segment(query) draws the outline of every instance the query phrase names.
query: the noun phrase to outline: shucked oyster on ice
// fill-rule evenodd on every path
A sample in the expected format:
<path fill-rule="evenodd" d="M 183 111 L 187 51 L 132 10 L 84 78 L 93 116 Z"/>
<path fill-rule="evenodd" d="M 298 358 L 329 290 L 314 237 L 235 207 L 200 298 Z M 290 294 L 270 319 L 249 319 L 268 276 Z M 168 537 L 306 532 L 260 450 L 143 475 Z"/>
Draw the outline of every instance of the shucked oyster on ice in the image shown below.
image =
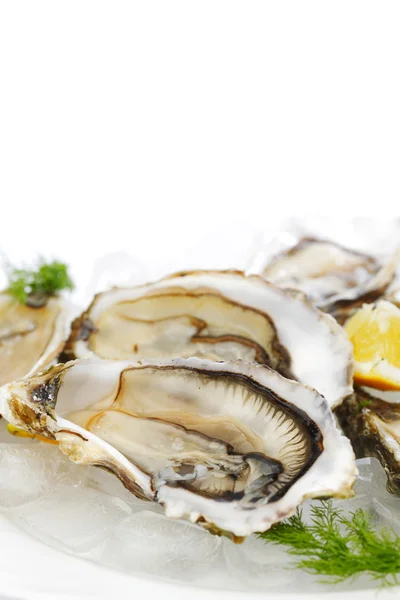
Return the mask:
<path fill-rule="evenodd" d="M 284 287 L 302 290 L 321 309 L 340 316 L 348 307 L 365 302 L 371 302 L 383 294 L 394 278 L 399 257 L 396 251 L 387 264 L 381 264 L 376 258 L 341 246 L 330 241 L 309 237 L 301 239 L 298 244 L 274 257 L 261 273 L 266 279 Z"/>
<path fill-rule="evenodd" d="M 355 389 L 354 395 L 346 399 L 336 412 L 340 425 L 351 441 L 357 458 L 368 456 L 377 457 L 387 474 L 387 490 L 400 496 L 400 401 L 396 392 L 385 392 L 359 387 Z M 392 396 L 397 396 L 397 402 L 391 400 Z"/>
<path fill-rule="evenodd" d="M 326 400 L 315 390 L 284 377 L 266 367 L 241 361 L 224 363 L 192 358 L 152 362 L 131 362 L 90 359 L 58 365 L 40 375 L 4 386 L 0 391 L 0 409 L 8 420 L 16 426 L 57 440 L 62 451 L 77 463 L 97 465 L 115 473 L 129 490 L 140 497 L 161 503 L 169 517 L 188 518 L 215 533 L 222 533 L 237 540 L 256 531 L 265 531 L 275 522 L 293 513 L 298 504 L 307 498 L 332 496 L 349 497 L 356 472 L 353 452 L 349 442 L 338 430 Z"/>
<path fill-rule="evenodd" d="M 315 387 L 328 401 L 331 406 L 337 406 L 352 390 L 352 348 L 344 332 L 331 317 L 320 312 L 308 302 L 302 294 L 278 288 L 257 276 L 247 276 L 237 271 L 197 271 L 176 274 L 151 284 L 130 288 L 116 288 L 97 295 L 85 313 L 73 323 L 71 335 L 65 347 L 65 354 L 68 359 L 96 356 L 109 359 L 163 359 L 196 356 L 213 360 L 227 360 L 238 359 L 266 364 L 284 375 Z"/>
<path fill-rule="evenodd" d="M 386 472 L 388 479 L 388 490 L 400 496 L 400 349 L 399 344 L 400 322 L 400 309 L 386 300 L 380 300 L 374 304 L 365 304 L 345 323 L 345 330 L 354 347 L 355 370 L 354 375 L 355 389 L 354 396 L 347 398 L 337 410 L 337 415 L 346 434 L 351 441 L 358 457 L 371 456 L 378 458 Z"/>
<path fill-rule="evenodd" d="M 0 294 L 0 385 L 23 377 L 48 366 L 57 356 L 60 352 L 68 334 L 69 321 L 64 300 L 58 297 L 49 298 L 45 304 L 37 307 L 19 303 L 5 292 Z"/>

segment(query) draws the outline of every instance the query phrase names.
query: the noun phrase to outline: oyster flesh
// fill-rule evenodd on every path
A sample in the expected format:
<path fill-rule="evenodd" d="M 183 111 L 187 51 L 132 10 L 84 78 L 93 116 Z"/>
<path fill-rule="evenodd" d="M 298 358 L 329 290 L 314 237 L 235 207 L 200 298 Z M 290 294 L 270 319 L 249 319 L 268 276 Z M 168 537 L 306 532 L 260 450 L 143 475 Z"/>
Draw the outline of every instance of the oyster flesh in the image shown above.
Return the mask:
<path fill-rule="evenodd" d="M 387 490 L 400 496 L 400 403 L 399 394 L 395 392 L 382 392 L 375 390 L 357 387 L 353 396 L 346 399 L 336 412 L 340 424 L 345 434 L 351 441 L 357 458 L 368 456 L 375 457 L 380 461 L 386 473 L 387 479 Z M 391 401 L 394 396 L 397 401 Z"/>
<path fill-rule="evenodd" d="M 400 252 L 396 251 L 387 264 L 383 265 L 374 257 L 343 247 L 333 242 L 312 237 L 302 238 L 297 245 L 275 256 L 262 272 L 263 277 L 283 287 L 298 289 L 302 290 L 322 310 L 341 316 L 349 307 L 364 302 L 371 302 L 383 294 L 394 278 Z"/>
<path fill-rule="evenodd" d="M 68 332 L 69 323 L 65 301 L 58 297 L 49 298 L 47 302 L 37 307 L 19 303 L 5 292 L 0 294 L 0 385 L 23 377 L 48 366 L 59 354 L 65 342 Z"/>
<path fill-rule="evenodd" d="M 57 441 L 61 450 L 77 463 L 96 465 L 115 473 L 128 489 L 139 497 L 160 503 L 169 517 L 186 518 L 213 532 L 226 535 L 237 540 L 256 531 L 265 531 L 275 522 L 293 513 L 305 498 L 334 496 L 343 498 L 351 495 L 356 470 L 353 452 L 349 442 L 338 430 L 326 400 L 313 389 L 283 377 L 266 367 L 241 361 L 220 363 L 197 358 L 137 363 L 96 359 L 81 360 L 53 367 L 43 374 L 4 386 L 0 391 L 0 408 L 7 419 L 14 425 Z"/>
<path fill-rule="evenodd" d="M 69 359 L 98 356 L 102 358 L 124 360 L 186 358 L 194 356 L 217 361 L 238 359 L 267 365 L 286 376 L 312 386 L 325 396 L 331 406 L 337 406 L 352 390 L 352 348 L 344 332 L 331 317 L 320 312 L 300 293 L 281 289 L 254 275 L 248 276 L 236 271 L 197 271 L 176 274 L 151 284 L 130 288 L 115 288 L 97 295 L 90 306 L 73 324 L 70 337 L 65 347 L 64 358 Z"/>

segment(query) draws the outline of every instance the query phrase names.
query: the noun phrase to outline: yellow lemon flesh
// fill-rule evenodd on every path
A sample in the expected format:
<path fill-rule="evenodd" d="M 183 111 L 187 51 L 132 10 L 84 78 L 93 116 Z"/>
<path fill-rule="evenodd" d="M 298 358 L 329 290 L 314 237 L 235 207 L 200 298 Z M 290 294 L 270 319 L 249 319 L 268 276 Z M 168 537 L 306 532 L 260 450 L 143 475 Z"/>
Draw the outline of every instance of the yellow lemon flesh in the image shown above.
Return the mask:
<path fill-rule="evenodd" d="M 376 388 L 382 390 L 400 390 L 400 309 L 390 302 L 382 300 L 375 304 L 365 305 L 350 318 L 345 325 L 345 330 L 353 345 L 355 365 L 354 381 L 358 384 Z"/>

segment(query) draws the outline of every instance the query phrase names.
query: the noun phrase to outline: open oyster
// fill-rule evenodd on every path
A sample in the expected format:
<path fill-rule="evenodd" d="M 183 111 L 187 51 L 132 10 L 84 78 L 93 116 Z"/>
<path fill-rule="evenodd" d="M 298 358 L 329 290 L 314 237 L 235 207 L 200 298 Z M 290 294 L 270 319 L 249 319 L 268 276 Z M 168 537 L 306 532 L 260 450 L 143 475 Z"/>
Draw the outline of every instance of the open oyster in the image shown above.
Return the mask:
<path fill-rule="evenodd" d="M 97 465 L 115 473 L 129 490 L 140 497 L 161 503 L 169 517 L 188 518 L 215 533 L 222 533 L 236 539 L 258 531 L 265 531 L 275 522 L 293 513 L 298 504 L 308 497 L 350 496 L 356 470 L 353 453 L 349 442 L 338 430 L 326 400 L 313 389 L 284 378 L 270 368 L 241 361 L 220 363 L 192 358 L 150 363 L 90 359 L 58 365 L 41 375 L 4 386 L 0 391 L 0 408 L 7 419 L 17 427 L 55 439 L 64 453 L 77 463 Z"/>
<path fill-rule="evenodd" d="M 355 386 L 354 395 L 346 399 L 341 406 L 337 408 L 336 414 L 343 429 L 351 441 L 358 457 L 373 456 L 379 459 L 387 474 L 389 491 L 400 494 L 400 352 L 399 347 L 400 309 L 384 299 L 372 304 L 365 304 L 352 315 L 345 325 L 345 330 L 353 345 L 355 364 L 354 378 Z"/>
<path fill-rule="evenodd" d="M 328 401 L 331 406 L 337 406 L 345 396 L 352 392 L 352 350 L 346 335 L 331 317 L 322 313 L 310 304 L 301 293 L 280 289 L 256 276 L 247 276 L 237 271 L 196 271 L 176 274 L 151 284 L 130 288 L 116 288 L 97 295 L 85 313 L 73 323 L 71 335 L 65 347 L 66 359 L 94 356 L 111 359 L 161 359 L 196 356 L 216 360 L 238 359 L 266 364 L 284 375 L 315 387 Z"/>
<path fill-rule="evenodd" d="M 266 279 L 284 287 L 299 289 L 305 292 L 312 301 L 323 310 L 336 315 L 342 318 L 349 306 L 366 302 L 371 302 L 383 294 L 394 278 L 398 260 L 398 252 L 395 253 L 387 264 L 383 265 L 373 257 L 341 246 L 333 242 L 310 237 L 301 240 L 298 244 L 274 257 L 264 270 L 262 274 Z"/>
<path fill-rule="evenodd" d="M 376 457 L 381 463 L 386 473 L 388 479 L 387 490 L 400 496 L 400 401 L 397 392 L 381 392 L 371 389 L 359 388 L 355 389 L 354 395 L 348 398 L 344 402 L 335 412 L 345 433 L 351 441 L 357 458 L 368 456 Z M 396 396 L 396 403 L 391 400 L 392 396 Z M 383 396 L 378 398 L 377 394 Z"/>
<path fill-rule="evenodd" d="M 46 367 L 55 359 L 61 350 L 67 336 L 69 322 L 64 300 L 58 297 L 49 298 L 45 304 L 35 307 L 19 303 L 6 292 L 0 294 L 0 385 L 24 376 Z"/>

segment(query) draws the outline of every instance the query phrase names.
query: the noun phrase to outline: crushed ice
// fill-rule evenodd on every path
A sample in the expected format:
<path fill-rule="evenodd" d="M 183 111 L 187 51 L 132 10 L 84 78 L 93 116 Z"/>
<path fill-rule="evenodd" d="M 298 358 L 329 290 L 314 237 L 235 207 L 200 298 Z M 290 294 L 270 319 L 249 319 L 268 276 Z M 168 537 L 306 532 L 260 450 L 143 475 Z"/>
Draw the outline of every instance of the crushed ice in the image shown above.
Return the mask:
<path fill-rule="evenodd" d="M 292 559 L 281 547 L 267 544 L 253 535 L 241 545 L 213 536 L 188 522 L 167 519 L 159 506 L 138 499 L 128 492 L 114 475 L 97 468 L 75 465 L 54 446 L 38 442 L 13 438 L 3 433 L 0 437 L 0 511 L 27 533 L 56 548 L 131 574 L 156 577 L 172 581 L 188 582 L 203 587 L 217 587 L 222 589 L 291 591 L 303 586 L 316 593 L 327 588 L 316 582 L 315 577 L 289 567 Z M 388 493 L 385 486 L 386 480 L 383 470 L 375 459 L 362 459 L 357 462 L 360 473 L 355 487 L 357 496 L 350 500 L 337 502 L 349 513 L 357 508 L 368 509 L 376 525 L 393 526 L 400 532 L 400 499 Z M 372 587 L 369 578 L 362 578 L 352 585 L 360 588 Z"/>

